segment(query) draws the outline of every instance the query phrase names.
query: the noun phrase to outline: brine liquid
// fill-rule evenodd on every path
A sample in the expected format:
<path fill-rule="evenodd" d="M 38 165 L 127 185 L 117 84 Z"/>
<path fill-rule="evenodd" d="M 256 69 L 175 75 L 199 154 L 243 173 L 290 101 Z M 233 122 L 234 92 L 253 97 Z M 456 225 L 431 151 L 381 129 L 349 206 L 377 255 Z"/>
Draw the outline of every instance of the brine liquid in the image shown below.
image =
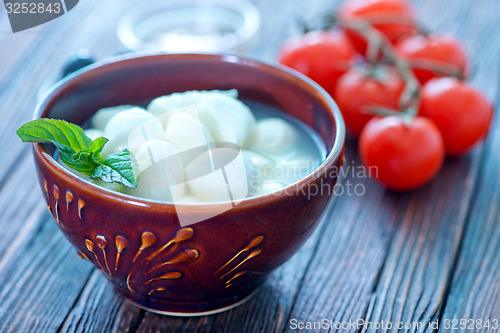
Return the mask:
<path fill-rule="evenodd" d="M 276 163 L 275 178 L 288 185 L 292 184 L 305 177 L 316 169 L 325 160 L 327 152 L 326 146 L 318 134 L 311 128 L 299 120 L 274 107 L 253 101 L 247 100 L 242 100 L 253 112 L 257 121 L 268 118 L 279 118 L 285 121 L 293 127 L 296 132 L 296 136 L 293 143 L 293 148 L 283 153 L 277 155 L 273 154 L 272 158 Z M 266 155 L 263 151 L 258 153 Z"/>

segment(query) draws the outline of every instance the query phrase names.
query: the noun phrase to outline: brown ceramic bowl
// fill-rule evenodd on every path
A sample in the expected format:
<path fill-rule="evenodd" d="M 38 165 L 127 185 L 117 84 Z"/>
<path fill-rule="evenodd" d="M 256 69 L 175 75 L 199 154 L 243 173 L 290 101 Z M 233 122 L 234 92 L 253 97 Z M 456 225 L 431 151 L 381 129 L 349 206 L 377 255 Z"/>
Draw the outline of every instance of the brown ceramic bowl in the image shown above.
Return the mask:
<path fill-rule="evenodd" d="M 34 144 L 34 153 L 39 180 L 51 213 L 60 228 L 75 247 L 80 257 L 86 259 L 103 272 L 120 294 L 137 305 L 159 313 L 181 315 L 199 315 L 221 311 L 240 304 L 251 296 L 271 272 L 293 255 L 313 231 L 331 196 L 328 188 L 333 188 L 343 152 L 345 130 L 340 112 L 328 94 L 317 85 L 299 74 L 280 67 L 237 56 L 227 55 L 179 55 L 151 54 L 122 56 L 101 62 L 76 73 L 58 85 L 38 107 L 34 118 L 47 117 L 64 119 L 81 125 L 100 108 L 125 104 L 143 105 L 161 95 L 189 90 L 238 89 L 240 97 L 274 106 L 306 123 L 318 133 L 327 146 L 327 157 L 315 172 L 278 194 L 270 194 L 244 200 L 234 208 L 207 220 L 181 228 L 174 205 L 145 200 L 109 191 L 94 185 L 73 175 L 56 163 L 53 157 L 54 148 L 49 145 Z M 186 206 L 180 208 L 194 216 L 220 209 L 219 204 Z M 323 191 L 308 191 L 311 187 L 327 189 Z"/>

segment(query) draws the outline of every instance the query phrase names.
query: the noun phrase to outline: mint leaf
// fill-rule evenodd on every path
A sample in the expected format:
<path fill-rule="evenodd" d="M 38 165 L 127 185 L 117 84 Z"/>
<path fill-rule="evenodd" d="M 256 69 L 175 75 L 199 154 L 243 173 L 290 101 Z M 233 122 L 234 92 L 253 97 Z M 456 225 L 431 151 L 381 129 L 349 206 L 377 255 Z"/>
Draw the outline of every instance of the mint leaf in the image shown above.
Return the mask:
<path fill-rule="evenodd" d="M 109 140 L 103 137 L 98 138 L 93 141 L 86 136 L 82 128 L 77 125 L 69 123 L 63 120 L 51 119 L 44 118 L 32 121 L 21 126 L 16 132 L 23 142 L 50 143 L 54 144 L 59 150 L 62 161 L 71 168 L 84 174 L 90 176 L 94 179 L 99 178 L 106 183 L 118 182 L 130 187 L 137 188 L 138 165 L 132 154 L 127 149 L 119 153 L 111 154 L 103 160 L 101 154 L 104 147 Z"/>
<path fill-rule="evenodd" d="M 100 163 L 94 161 L 94 154 L 87 151 L 81 150 L 72 156 L 70 161 L 64 163 L 76 170 L 80 171 L 80 172 L 90 176 L 99 165 Z M 62 160 L 62 154 L 61 157 Z"/>
<path fill-rule="evenodd" d="M 117 182 L 121 183 L 128 187 L 137 188 L 137 183 L 138 167 L 137 162 L 134 157 L 126 148 L 123 152 L 108 155 L 100 165 L 95 170 L 91 177 L 94 179 L 99 178 L 106 183 Z"/>
<path fill-rule="evenodd" d="M 16 132 L 23 142 L 53 143 L 59 149 L 62 161 L 70 167 L 87 175 L 91 175 L 98 164 L 89 162 L 87 157 L 76 155 L 80 152 L 89 151 L 92 145 L 92 140 L 86 136 L 82 128 L 74 124 L 69 123 L 63 120 L 49 119 L 44 118 L 32 121 L 21 126 Z"/>
<path fill-rule="evenodd" d="M 105 138 L 101 137 L 93 141 L 89 151 L 85 150 L 81 150 L 75 153 L 73 150 L 67 151 L 60 149 L 61 160 L 67 165 L 73 169 L 77 170 L 82 173 L 86 175 L 92 175 L 94 171 L 103 161 L 100 153 L 104 147 L 104 146 L 109 140 Z"/>
<path fill-rule="evenodd" d="M 54 143 L 59 150 L 63 150 L 68 153 L 74 152 L 75 153 L 81 150 L 90 150 L 92 144 L 92 140 L 86 136 L 82 128 L 74 124 L 69 123 L 63 120 L 51 119 L 46 119 L 44 118 L 31 121 L 20 127 L 16 132 L 23 142 Z"/>
<path fill-rule="evenodd" d="M 90 148 L 90 152 L 95 153 L 101 153 L 105 145 L 109 140 L 108 139 L 103 137 L 99 137 L 93 141 Z"/>
<path fill-rule="evenodd" d="M 101 164 L 103 161 L 101 157 L 101 153 L 105 145 L 109 140 L 103 137 L 100 137 L 93 141 L 91 146 L 90 151 L 92 154 L 91 159 L 97 164 Z"/>

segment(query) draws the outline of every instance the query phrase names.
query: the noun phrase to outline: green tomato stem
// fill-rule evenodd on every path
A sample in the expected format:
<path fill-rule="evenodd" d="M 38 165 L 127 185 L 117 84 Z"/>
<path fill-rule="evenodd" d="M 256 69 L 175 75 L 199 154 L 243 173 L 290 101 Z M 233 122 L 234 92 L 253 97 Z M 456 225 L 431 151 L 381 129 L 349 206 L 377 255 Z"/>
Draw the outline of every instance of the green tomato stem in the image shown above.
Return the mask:
<path fill-rule="evenodd" d="M 347 29 L 354 31 L 363 37 L 369 43 L 368 51 L 375 52 L 375 57 L 378 57 L 379 50 L 384 55 L 385 59 L 395 66 L 405 83 L 405 88 L 400 98 L 399 104 L 401 111 L 398 115 L 408 117 L 412 120 L 417 114 L 418 106 L 420 102 L 420 85 L 412 71 L 409 63 L 398 55 L 389 40 L 377 30 L 373 27 L 371 23 L 365 20 L 357 19 L 343 19 L 337 17 L 335 20 L 339 25 Z M 367 56 L 372 57 L 373 53 Z M 374 49 L 376 51 L 369 51 Z"/>
<path fill-rule="evenodd" d="M 465 80 L 466 78 L 465 74 L 463 69 L 458 69 L 451 65 L 444 63 L 431 60 L 423 59 L 414 59 L 409 61 L 411 68 L 428 70 L 440 75 L 453 77 L 459 80 Z"/>

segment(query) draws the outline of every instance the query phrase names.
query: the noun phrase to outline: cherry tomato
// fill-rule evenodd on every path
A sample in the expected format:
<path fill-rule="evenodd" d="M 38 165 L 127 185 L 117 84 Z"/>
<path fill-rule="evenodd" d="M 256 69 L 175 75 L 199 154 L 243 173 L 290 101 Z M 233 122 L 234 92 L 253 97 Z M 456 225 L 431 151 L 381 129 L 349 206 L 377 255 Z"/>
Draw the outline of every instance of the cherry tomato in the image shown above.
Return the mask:
<path fill-rule="evenodd" d="M 444 35 L 433 34 L 426 36 L 418 35 L 401 39 L 396 46 L 398 53 L 411 62 L 413 62 L 414 72 L 418 80 L 423 84 L 433 78 L 446 75 L 427 69 L 419 68 L 418 64 L 419 60 L 429 62 L 433 65 L 444 70 L 449 67 L 453 71 L 462 75 L 468 74 L 468 62 L 466 53 L 463 47 L 459 41 L 453 37 Z M 453 75 L 450 72 L 448 76 Z"/>
<path fill-rule="evenodd" d="M 304 74 L 316 82 L 332 95 L 336 84 L 339 77 L 348 70 L 356 54 L 353 47 L 348 39 L 342 31 L 314 31 L 288 40 L 283 46 L 280 53 L 279 62 Z"/>
<path fill-rule="evenodd" d="M 443 137 L 447 155 L 459 155 L 468 151 L 477 143 L 486 136 L 493 117 L 493 107 L 483 94 L 467 83 L 453 78 L 436 78 L 424 85 L 421 92 L 421 98 L 420 115 L 432 119 L 439 129 Z"/>
<path fill-rule="evenodd" d="M 373 114 L 367 113 L 367 106 L 381 106 L 397 110 L 399 102 L 399 98 L 405 86 L 403 81 L 395 71 L 387 67 L 379 67 L 370 73 L 365 70 L 354 68 L 350 70 L 340 78 L 337 84 L 334 97 L 343 115 L 347 129 L 351 136 L 358 138 L 363 128 L 368 121 L 373 118 Z"/>
<path fill-rule="evenodd" d="M 417 30 L 413 11 L 409 3 L 404 0 L 346 0 L 340 7 L 338 13 L 339 17 L 343 19 L 361 19 L 372 23 L 373 27 L 379 31 L 389 39 L 393 44 L 404 36 L 412 34 Z M 351 40 L 357 51 L 362 54 L 366 54 L 367 46 L 365 39 L 355 32 L 350 30 L 346 30 L 347 35 Z"/>
<path fill-rule="evenodd" d="M 376 117 L 369 121 L 362 132 L 359 143 L 359 148 L 362 161 L 367 168 L 376 167 L 377 172 L 371 171 L 376 177 L 378 181 L 393 190 L 410 190 L 418 187 L 428 182 L 437 174 L 444 160 L 444 144 L 438 129 L 431 120 L 421 117 L 414 118 L 407 126 L 400 117 L 391 116 L 382 118 Z"/>

